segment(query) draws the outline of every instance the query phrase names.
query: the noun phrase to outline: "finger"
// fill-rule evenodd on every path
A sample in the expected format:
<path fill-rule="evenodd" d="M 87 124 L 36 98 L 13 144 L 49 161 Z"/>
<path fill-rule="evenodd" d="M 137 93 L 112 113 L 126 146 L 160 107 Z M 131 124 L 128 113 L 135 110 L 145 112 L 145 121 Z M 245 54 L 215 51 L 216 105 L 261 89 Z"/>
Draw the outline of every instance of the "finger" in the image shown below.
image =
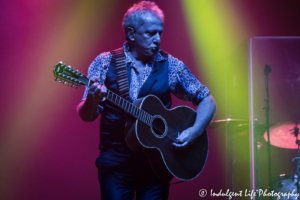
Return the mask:
<path fill-rule="evenodd" d="M 92 80 L 95 82 L 98 82 L 99 78 L 98 77 L 94 77 Z"/>
<path fill-rule="evenodd" d="M 176 150 L 181 150 L 185 149 L 189 147 L 188 143 L 190 142 L 187 141 L 181 144 L 176 143 L 174 142 L 173 144 L 173 148 Z"/>
<path fill-rule="evenodd" d="M 184 131 L 181 133 L 180 134 L 176 139 L 176 142 L 180 144 L 181 144 L 188 140 L 189 139 L 189 135 L 187 131 Z"/>
<path fill-rule="evenodd" d="M 98 84 L 94 92 L 95 96 L 100 96 L 101 94 L 101 86 L 99 85 Z"/>
<path fill-rule="evenodd" d="M 106 97 L 107 93 L 107 88 L 105 86 L 101 86 L 101 96 Z"/>
<path fill-rule="evenodd" d="M 99 84 L 95 83 L 89 88 L 89 91 L 94 92 L 97 87 Z"/>

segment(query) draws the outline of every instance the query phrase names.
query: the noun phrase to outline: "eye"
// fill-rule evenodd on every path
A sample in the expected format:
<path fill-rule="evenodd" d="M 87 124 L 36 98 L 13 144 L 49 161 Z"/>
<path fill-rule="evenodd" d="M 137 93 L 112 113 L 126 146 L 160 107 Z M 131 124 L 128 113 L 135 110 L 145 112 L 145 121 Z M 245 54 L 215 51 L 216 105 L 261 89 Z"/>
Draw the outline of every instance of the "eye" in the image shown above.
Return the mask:
<path fill-rule="evenodd" d="M 149 36 L 151 36 L 155 35 L 155 32 L 149 31 L 151 32 L 147 32 L 145 33 Z"/>

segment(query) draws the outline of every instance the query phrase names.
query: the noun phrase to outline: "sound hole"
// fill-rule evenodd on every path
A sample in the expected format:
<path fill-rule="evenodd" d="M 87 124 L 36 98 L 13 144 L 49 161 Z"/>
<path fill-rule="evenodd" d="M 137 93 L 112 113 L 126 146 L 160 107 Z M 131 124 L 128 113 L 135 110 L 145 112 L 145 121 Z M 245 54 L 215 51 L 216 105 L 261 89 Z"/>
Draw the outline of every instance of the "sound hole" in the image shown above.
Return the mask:
<path fill-rule="evenodd" d="M 159 117 L 155 117 L 153 121 L 152 122 L 152 130 L 157 136 L 161 136 L 162 137 L 165 132 L 166 129 L 164 121 L 160 118 Z"/>

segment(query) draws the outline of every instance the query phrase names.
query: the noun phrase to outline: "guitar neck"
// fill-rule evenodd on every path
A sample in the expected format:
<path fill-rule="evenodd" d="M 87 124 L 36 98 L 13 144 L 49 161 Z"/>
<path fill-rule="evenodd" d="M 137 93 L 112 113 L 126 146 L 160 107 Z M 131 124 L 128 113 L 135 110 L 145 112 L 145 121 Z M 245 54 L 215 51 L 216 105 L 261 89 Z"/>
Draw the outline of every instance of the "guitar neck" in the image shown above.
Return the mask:
<path fill-rule="evenodd" d="M 107 89 L 107 93 L 106 100 L 108 100 L 122 109 L 128 113 L 146 124 L 150 126 L 152 120 L 152 116 L 148 113 L 134 105 L 134 104 L 130 102 L 118 95 L 111 91 L 112 90 Z M 81 77 L 83 78 L 79 78 L 79 82 L 80 81 L 86 86 L 89 88 L 91 87 L 94 82 L 93 80 L 87 78 Z"/>

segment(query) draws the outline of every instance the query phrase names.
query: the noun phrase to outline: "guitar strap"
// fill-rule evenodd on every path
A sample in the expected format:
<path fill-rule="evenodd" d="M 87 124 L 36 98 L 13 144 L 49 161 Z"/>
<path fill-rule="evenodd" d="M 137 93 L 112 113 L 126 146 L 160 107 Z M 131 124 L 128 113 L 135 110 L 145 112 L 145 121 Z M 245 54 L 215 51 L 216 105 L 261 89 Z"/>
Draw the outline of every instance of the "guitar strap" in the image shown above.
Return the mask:
<path fill-rule="evenodd" d="M 125 60 L 125 55 L 123 47 L 120 48 L 112 51 L 111 50 L 112 56 L 112 60 L 111 64 L 116 67 L 117 77 L 117 83 L 119 91 L 121 97 L 127 100 L 129 100 L 129 92 L 128 79 L 127 68 Z"/>

